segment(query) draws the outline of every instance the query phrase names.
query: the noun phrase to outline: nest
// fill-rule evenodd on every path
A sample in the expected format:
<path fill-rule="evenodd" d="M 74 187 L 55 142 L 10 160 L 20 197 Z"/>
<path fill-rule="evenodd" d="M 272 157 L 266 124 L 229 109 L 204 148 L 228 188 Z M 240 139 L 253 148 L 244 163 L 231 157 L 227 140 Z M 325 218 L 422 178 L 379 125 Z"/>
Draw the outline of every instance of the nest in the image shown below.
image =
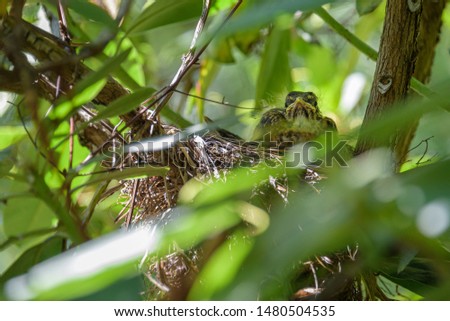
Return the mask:
<path fill-rule="evenodd" d="M 247 142 L 235 136 L 223 134 L 219 131 L 210 131 L 202 135 L 195 134 L 177 142 L 174 146 L 161 151 L 150 153 L 141 153 L 137 155 L 129 155 L 121 165 L 136 166 L 143 163 L 153 166 L 167 166 L 169 170 L 165 176 L 156 176 L 135 180 L 124 181 L 121 193 L 124 207 L 119 219 L 130 210 L 132 203 L 134 212 L 133 222 L 146 221 L 167 211 L 176 206 L 179 192 L 186 182 L 193 178 L 208 181 L 225 179 L 231 169 L 244 166 L 250 168 L 258 164 L 263 160 L 272 164 L 282 164 L 280 152 L 274 149 L 266 149 L 256 142 Z M 178 129 L 171 127 L 165 132 L 174 133 L 180 133 Z M 273 182 L 274 186 L 279 186 L 278 182 Z"/>
<path fill-rule="evenodd" d="M 127 217 L 126 222 L 131 223 L 145 222 L 151 224 L 165 224 L 171 220 L 171 210 L 176 206 L 179 192 L 186 182 L 193 178 L 208 181 L 226 179 L 231 169 L 244 166 L 250 168 L 263 161 L 283 165 L 283 150 L 267 148 L 256 142 L 247 142 L 224 130 L 208 131 L 202 135 L 194 134 L 166 149 L 158 151 L 129 155 L 125 160 L 129 165 L 146 164 L 154 166 L 167 166 L 169 169 L 165 176 L 156 176 L 124 181 L 121 193 L 123 209 L 118 219 Z M 355 261 L 355 257 L 348 254 L 337 253 L 330 255 L 317 257 L 298 266 L 298 280 L 294 282 L 297 289 L 291 299 L 300 300 L 323 299 L 359 300 L 363 299 L 360 283 L 354 275 L 343 273 L 343 266 Z M 208 256 L 201 248 L 187 249 L 174 248 L 171 254 L 161 258 L 150 258 L 149 266 L 145 274 L 149 282 L 145 298 L 152 300 L 168 299 L 175 300 L 185 299 L 204 258 Z M 274 178 L 270 177 L 255 188 L 252 195 L 268 201 L 263 205 L 269 213 L 274 194 L 286 201 L 289 190 L 289 180 L 285 177 Z M 298 178 L 313 187 L 323 178 L 316 170 L 306 168 Z M 181 132 L 176 128 L 164 125 L 162 133 L 174 135 Z M 331 297 L 329 289 L 334 289 Z"/>

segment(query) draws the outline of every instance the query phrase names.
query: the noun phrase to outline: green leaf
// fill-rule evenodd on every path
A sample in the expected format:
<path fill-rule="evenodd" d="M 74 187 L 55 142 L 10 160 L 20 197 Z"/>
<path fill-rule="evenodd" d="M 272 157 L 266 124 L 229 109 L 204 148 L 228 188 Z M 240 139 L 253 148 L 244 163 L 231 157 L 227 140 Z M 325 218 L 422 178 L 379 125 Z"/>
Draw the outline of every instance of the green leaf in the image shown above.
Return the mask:
<path fill-rule="evenodd" d="M 141 228 L 133 231 L 119 231 L 85 243 L 69 251 L 33 266 L 28 273 L 14 278 L 6 282 L 5 293 L 8 298 L 18 300 L 38 299 L 43 300 L 61 300 L 75 298 L 93 293 L 122 279 L 137 274 L 136 262 L 147 252 L 153 253 L 160 239 L 158 234 L 145 228 Z"/>
<path fill-rule="evenodd" d="M 16 199 L 9 201 L 4 211 L 3 220 L 5 234 L 9 236 L 15 236 L 35 230 L 52 227 L 55 222 L 55 217 L 51 210 L 47 206 L 44 202 L 36 198 L 27 198 Z"/>
<path fill-rule="evenodd" d="M 239 224 L 241 220 L 232 202 L 222 202 L 212 206 L 199 207 L 194 211 L 185 207 L 179 207 L 173 210 L 172 215 L 178 215 L 177 219 L 170 222 L 164 229 L 164 235 L 160 249 L 160 254 L 169 253 L 172 247 L 174 242 L 182 249 L 188 249 L 207 239 L 210 239 Z"/>
<path fill-rule="evenodd" d="M 263 27 L 269 23 L 274 21 L 276 17 L 285 14 L 292 14 L 299 10 L 306 11 L 317 8 L 327 3 L 335 2 L 332 0 L 305 0 L 301 1 L 293 0 L 280 0 L 276 1 L 270 0 L 257 0 L 250 3 L 240 12 L 230 20 L 220 33 L 221 36 L 227 36 L 239 32 L 250 29 Z"/>
<path fill-rule="evenodd" d="M 75 86 L 68 96 L 68 100 L 65 99 L 55 107 L 56 113 L 64 115 L 61 118 L 65 119 L 75 112 L 75 108 L 93 100 L 103 88 L 109 76 L 115 69 L 119 68 L 121 63 L 125 60 L 132 49 L 129 49 L 115 56 L 104 61 L 102 67 L 95 71 L 93 71 L 87 75 L 79 82 Z"/>
<path fill-rule="evenodd" d="M 311 74 L 310 78 L 312 83 L 319 87 L 327 84 L 333 77 L 337 77 L 337 64 L 335 56 L 331 50 L 325 47 L 321 46 L 314 45 L 310 45 L 306 58 L 306 65 Z"/>
<path fill-rule="evenodd" d="M 14 278 L 8 281 L 5 287 L 5 293 L 8 299 L 21 300 L 39 299 L 44 300 L 60 300 L 76 298 L 94 293 L 123 279 L 137 274 L 136 263 L 145 254 L 152 255 L 157 252 L 161 253 L 166 251 L 172 246 L 174 241 L 182 248 L 188 248 L 207 238 L 218 234 L 240 222 L 240 218 L 227 203 L 216 207 L 213 212 L 208 207 L 194 213 L 180 213 L 183 209 L 176 209 L 181 215 L 164 229 L 164 235 L 161 234 L 160 226 L 143 227 L 130 231 L 121 231 L 84 243 L 76 248 L 34 266 L 30 269 L 28 273 Z"/>
<path fill-rule="evenodd" d="M 141 88 L 132 93 L 128 95 L 123 96 L 117 99 L 111 103 L 104 109 L 99 112 L 90 122 L 95 122 L 101 119 L 122 115 L 132 110 L 137 109 L 140 104 L 152 95 L 156 90 L 152 88 Z"/>
<path fill-rule="evenodd" d="M 116 29 L 117 27 L 116 23 L 110 16 L 107 12 L 98 6 L 88 1 L 75 0 L 71 0 L 67 2 L 68 7 L 73 10 L 79 14 L 87 20 L 93 21 L 101 24 L 112 29 Z"/>
<path fill-rule="evenodd" d="M 235 170 L 233 176 L 228 177 L 226 182 L 219 180 L 199 191 L 195 198 L 195 205 L 213 204 L 228 199 L 237 194 L 250 191 L 255 185 L 267 180 L 271 176 L 275 177 L 285 172 L 281 165 L 276 168 L 272 168 L 262 165 L 258 165 L 249 170 L 245 168 Z M 186 192 L 181 189 L 180 194 L 182 195 Z"/>
<path fill-rule="evenodd" d="M 14 165 L 14 161 L 12 157 L 12 152 L 13 152 L 10 147 L 6 149 L 0 150 L 0 177 L 2 177 L 9 173 L 9 172 Z"/>
<path fill-rule="evenodd" d="M 361 16 L 372 12 L 381 4 L 382 0 L 356 0 L 356 8 L 359 15 Z"/>
<path fill-rule="evenodd" d="M 141 177 L 162 176 L 166 174 L 169 169 L 166 167 L 162 167 L 146 166 L 144 167 L 135 167 L 125 168 L 121 170 L 108 171 L 104 173 L 92 175 L 89 181 L 81 185 L 76 187 L 75 190 L 87 185 L 93 184 L 104 181 L 113 179 L 118 180 L 133 179 Z"/>
<path fill-rule="evenodd" d="M 98 94 L 102 90 L 106 83 L 106 79 L 101 79 L 87 87 L 77 93 L 75 93 L 71 100 L 65 101 L 58 105 L 55 110 L 55 115 L 61 115 L 62 119 L 68 117 L 67 115 L 71 115 L 76 109 L 78 107 L 93 100 Z"/>
<path fill-rule="evenodd" d="M 261 62 L 259 74 L 257 82 L 256 97 L 256 102 L 258 106 L 261 101 L 273 101 L 273 97 L 282 97 L 285 93 L 291 89 L 292 85 L 288 55 L 290 42 L 290 30 L 281 30 L 277 28 L 274 28 L 267 40 Z"/>
<path fill-rule="evenodd" d="M 384 264 L 385 266 L 382 271 L 382 275 L 393 282 L 402 286 L 407 289 L 425 297 L 433 290 L 435 290 L 439 283 L 436 271 L 434 271 L 433 263 L 432 261 L 416 258 L 400 273 L 396 273 L 396 264 L 385 260 Z"/>
<path fill-rule="evenodd" d="M 171 122 L 177 126 L 181 128 L 185 128 L 193 125 L 193 123 L 183 117 L 178 113 L 169 108 L 163 108 L 161 111 L 161 115 Z"/>
<path fill-rule="evenodd" d="M 106 59 L 103 63 L 102 67 L 97 70 L 92 72 L 86 76 L 79 82 L 77 83 L 72 91 L 70 96 L 74 97 L 74 95 L 82 92 L 89 87 L 101 80 L 108 77 L 113 71 L 120 67 L 121 63 L 127 58 L 131 51 L 131 49 L 128 49 L 113 57 Z"/>
<path fill-rule="evenodd" d="M 0 126 L 0 149 L 4 149 L 16 143 L 21 139 L 26 136 L 26 134 L 25 129 L 21 126 Z"/>
<path fill-rule="evenodd" d="M 114 283 L 93 293 L 76 298 L 76 300 L 83 301 L 142 301 L 143 298 L 142 293 L 145 293 L 146 289 L 142 275 L 136 275 L 130 278 L 123 278 L 114 282 Z"/>
<path fill-rule="evenodd" d="M 202 10 L 202 1 L 194 0 L 158 0 L 144 10 L 128 28 L 127 34 L 133 35 L 162 26 L 187 20 L 201 16 Z"/>
<path fill-rule="evenodd" d="M 14 179 L 3 177 L 4 178 L 0 178 L 0 196 L 3 200 L 3 202 L 9 198 L 13 196 L 22 195 L 32 195 L 29 191 L 29 185 L 25 182 L 23 182 L 16 178 Z"/>
<path fill-rule="evenodd" d="M 189 300 L 210 300 L 213 296 L 216 293 L 232 282 L 235 276 L 239 271 L 242 263 L 252 248 L 254 242 L 244 233 L 240 230 L 228 236 L 224 243 L 217 249 L 209 259 L 206 264 L 202 269 L 193 286 L 189 294 Z M 233 260 L 229 260 L 231 256 Z"/>
<path fill-rule="evenodd" d="M 13 277 L 27 272 L 32 266 L 61 252 L 63 239 L 59 237 L 51 237 L 45 236 L 44 241 L 42 236 L 41 236 L 31 240 L 25 244 L 31 248 L 26 248 L 22 242 L 20 249 L 17 245 L 12 245 L 8 248 L 1 251 L 0 258 L 0 276 L 0 288 L 2 288 L 5 282 Z M 13 254 L 13 256 L 6 257 L 2 257 L 3 254 Z M 10 263 L 10 266 L 6 266 L 6 263 Z"/>

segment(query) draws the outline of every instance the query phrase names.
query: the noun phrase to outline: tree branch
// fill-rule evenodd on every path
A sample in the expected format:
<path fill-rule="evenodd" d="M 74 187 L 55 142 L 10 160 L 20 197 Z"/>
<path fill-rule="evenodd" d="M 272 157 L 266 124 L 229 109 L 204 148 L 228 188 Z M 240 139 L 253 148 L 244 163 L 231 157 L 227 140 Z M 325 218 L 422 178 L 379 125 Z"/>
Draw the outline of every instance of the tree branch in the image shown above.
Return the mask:
<path fill-rule="evenodd" d="M 85 56 L 80 56 L 70 55 L 66 50 L 67 44 L 60 39 L 23 20 L 8 16 L 4 16 L 0 22 L 0 45 L 3 45 L 5 41 L 8 41 L 8 36 L 13 35 L 13 39 L 20 39 L 20 50 L 30 54 L 36 58 L 42 65 L 37 67 L 39 72 L 38 83 L 34 85 L 39 95 L 40 96 L 50 101 L 54 101 L 56 94 L 56 85 L 53 86 L 55 90 L 50 90 L 52 86 L 49 84 L 56 84 L 57 77 L 61 77 L 63 82 L 62 91 L 66 93 L 70 91 L 70 85 L 82 78 L 92 71 L 80 61 Z M 110 103 L 120 97 L 129 93 L 127 90 L 111 77 L 109 77 L 106 84 L 94 100 L 95 103 L 107 106 Z M 127 125 L 136 116 L 136 112 L 133 111 L 121 116 Z M 20 87 L 15 84 L 14 86 L 10 85 L 5 89 L 20 93 Z M 141 123 L 138 122 L 133 125 L 139 127 Z"/>
<path fill-rule="evenodd" d="M 372 135 L 370 136 L 365 134 L 365 129 L 371 122 L 381 118 L 385 113 L 394 103 L 405 99 L 409 88 L 409 84 L 413 74 L 417 55 L 417 36 L 419 32 L 419 27 L 421 8 L 421 1 L 417 0 L 400 1 L 388 0 L 386 6 L 386 14 L 377 62 L 368 105 L 358 141 L 356 146 L 355 155 L 357 155 L 374 148 L 381 146 L 386 146 L 394 148 L 398 133 L 391 136 L 388 140 Z"/>
<path fill-rule="evenodd" d="M 152 114 L 153 117 L 159 114 L 162 108 L 163 108 L 182 79 L 191 67 L 195 64 L 211 42 L 214 37 L 222 28 L 230 18 L 231 18 L 242 3 L 242 0 L 237 0 L 236 4 L 231 8 L 228 14 L 213 34 L 199 50 L 195 51 L 196 42 L 205 24 L 211 6 L 210 0 L 204 0 L 204 4 L 202 14 L 199 20 L 187 55 L 183 59 L 183 61 L 179 69 L 170 84 L 162 94 L 164 98 L 156 100 L 156 106 Z"/>
<path fill-rule="evenodd" d="M 439 41 L 440 32 L 442 24 L 442 16 L 447 0 L 439 0 L 437 1 L 423 1 L 423 6 L 418 39 L 418 47 L 419 51 L 414 72 L 414 77 L 423 83 L 428 83 L 430 78 L 432 66 L 435 54 L 435 48 Z M 405 162 L 409 151 L 409 147 L 414 136 L 418 125 L 419 119 L 417 119 L 405 130 L 400 132 L 395 146 L 396 164 L 396 170 L 398 171 L 403 163 Z"/>

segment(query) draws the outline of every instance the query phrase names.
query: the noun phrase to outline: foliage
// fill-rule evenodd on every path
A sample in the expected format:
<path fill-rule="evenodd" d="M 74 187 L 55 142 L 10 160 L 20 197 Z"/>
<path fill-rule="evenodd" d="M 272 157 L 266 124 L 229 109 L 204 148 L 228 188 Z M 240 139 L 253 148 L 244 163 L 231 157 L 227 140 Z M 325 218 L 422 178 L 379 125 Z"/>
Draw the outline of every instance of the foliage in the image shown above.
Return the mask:
<path fill-rule="evenodd" d="M 206 259 L 187 296 L 191 300 L 290 299 L 298 266 L 315 256 L 352 247 L 358 249 L 358 271 L 377 271 L 377 283 L 390 299 L 447 299 L 450 286 L 449 252 L 450 232 L 448 107 L 450 102 L 447 94 L 450 76 L 446 46 L 450 38 L 449 28 L 443 28 L 429 88 L 417 82 L 413 87 L 428 98 L 414 97 L 395 106 L 390 114 L 366 130 L 373 135 L 386 135 L 411 124 L 416 117 L 422 117 L 409 157 L 400 174 L 392 174 L 387 151 L 381 149 L 351 160 L 346 167 L 323 168 L 327 180 L 320 182 L 320 195 L 308 184 L 292 187 L 287 202 L 274 202 L 270 215 L 248 202 L 254 187 L 267 177 L 298 177 L 299 168 L 288 169 L 262 164 L 254 168 L 236 168 L 224 178 L 212 178 L 207 182 L 189 181 L 181 190 L 179 204 L 170 215 L 126 232 L 114 221 L 123 207 L 114 188 L 120 180 L 130 180 L 137 177 L 163 175 L 168 168 L 144 167 L 109 173 L 101 165 L 105 155 L 87 159 L 90 152 L 79 139 L 71 140 L 70 118 L 89 102 L 98 114 L 88 123 L 78 124 L 75 134 L 100 121 L 126 131 L 118 116 L 134 110 L 158 89 L 169 85 L 187 51 L 202 9 L 201 1 L 138 1 L 116 8 L 101 7 L 86 1 L 67 1 L 68 27 L 76 44 L 92 44 L 75 49 L 79 55 L 87 53 L 84 63 L 94 71 L 75 84 L 70 94 L 50 103 L 41 98 L 31 109 L 27 103 L 28 96 L 2 93 L 0 128 L 0 292 L 4 299 L 115 299 L 135 299 L 144 289 L 138 273 L 150 257 L 161 257 L 174 250 L 203 246 L 225 234 L 225 238 Z M 197 43 L 197 49 L 213 39 L 195 67 L 190 70 L 161 113 L 163 121 L 192 132 L 198 129 L 189 125 L 204 122 L 204 116 L 230 124 L 227 129 L 248 140 L 260 114 L 268 106 L 283 106 L 286 93 L 292 90 L 313 91 L 318 95 L 322 112 L 336 121 L 341 135 L 353 144 L 363 117 L 374 67 L 372 47 L 377 47 L 384 14 L 380 1 L 271 1 L 245 1 L 223 28 L 217 28 L 236 1 L 220 0 L 213 2 L 205 29 Z M 110 74 L 132 92 L 105 107 L 95 103 L 95 98 L 108 80 Z M 24 19 L 45 25 L 44 8 L 57 17 L 55 1 L 29 2 L 24 7 Z M 123 19 L 114 19 L 114 10 L 126 10 Z M 337 20 L 335 26 L 328 25 L 327 12 Z M 449 10 L 444 13 L 444 26 L 450 26 Z M 112 188 L 111 196 L 102 197 L 108 188 Z M 344 27 L 351 37 L 342 38 Z M 6 57 L 1 67 L 8 69 Z M 91 54 L 92 47 L 100 50 Z"/>

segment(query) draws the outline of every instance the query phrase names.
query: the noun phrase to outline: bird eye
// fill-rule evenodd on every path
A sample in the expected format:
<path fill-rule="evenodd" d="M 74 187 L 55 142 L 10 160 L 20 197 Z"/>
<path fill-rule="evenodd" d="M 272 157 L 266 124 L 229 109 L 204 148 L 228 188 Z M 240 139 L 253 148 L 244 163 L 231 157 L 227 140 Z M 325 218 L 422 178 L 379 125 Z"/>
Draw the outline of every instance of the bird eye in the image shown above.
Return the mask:
<path fill-rule="evenodd" d="M 306 94 L 305 92 L 304 100 L 310 104 L 315 107 L 317 107 L 317 96 L 312 92 L 307 92 Z"/>
<path fill-rule="evenodd" d="M 286 108 L 296 101 L 299 98 L 305 102 L 306 102 L 315 107 L 318 107 L 317 98 L 317 96 L 312 92 L 308 92 L 294 91 L 289 93 L 288 93 L 285 100 L 285 106 Z"/>

